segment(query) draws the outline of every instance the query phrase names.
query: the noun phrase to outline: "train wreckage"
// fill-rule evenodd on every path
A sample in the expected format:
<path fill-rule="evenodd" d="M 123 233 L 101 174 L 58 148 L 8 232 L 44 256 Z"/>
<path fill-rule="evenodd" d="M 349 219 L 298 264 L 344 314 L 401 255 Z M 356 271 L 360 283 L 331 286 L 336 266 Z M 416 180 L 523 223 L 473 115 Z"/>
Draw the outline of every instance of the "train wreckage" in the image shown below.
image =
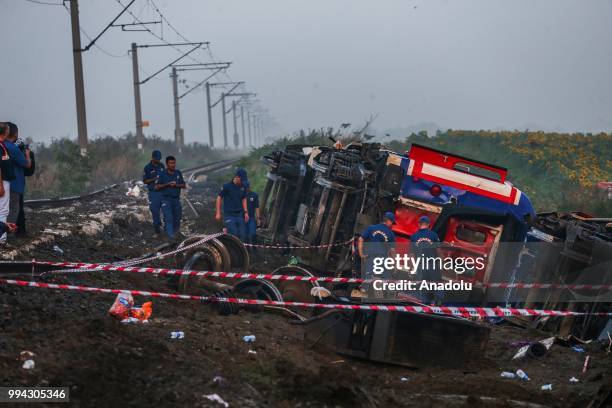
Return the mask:
<path fill-rule="evenodd" d="M 610 312 L 609 290 L 601 290 L 594 295 L 568 289 L 543 292 L 536 284 L 521 292 L 503 284 L 517 282 L 577 284 L 612 284 L 612 219 L 601 219 L 577 212 L 536 214 L 528 196 L 510 183 L 505 168 L 415 144 L 406 154 L 398 154 L 377 143 L 351 143 L 345 147 L 292 145 L 261 158 L 270 168 L 261 200 L 263 223 L 258 234 L 267 243 L 290 245 L 298 261 L 275 270 L 272 274 L 285 275 L 355 277 L 352 245 L 326 245 L 332 243 L 349 242 L 367 226 L 377 222 L 386 211 L 393 211 L 398 221 L 392 228 L 400 243 L 406 243 L 417 228 L 417 219 L 423 215 L 429 216 L 444 246 L 440 250 L 448 257 L 484 257 L 486 267 L 459 275 L 452 270 L 443 270 L 444 280 L 461 280 L 475 285 L 468 298 L 444 300 L 457 305 L 551 308 L 588 312 L 586 316 L 558 318 L 541 317 L 514 319 L 515 323 L 533 327 L 539 326 L 566 336 L 571 334 L 583 338 L 596 338 L 609 323 L 609 318 L 593 316 L 592 312 Z M 355 310 L 349 311 L 332 310 L 309 317 L 306 337 L 334 346 L 338 352 L 378 361 L 415 366 L 426 364 L 459 365 L 482 354 L 489 335 L 487 326 L 459 317 Z M 314 297 L 303 282 L 254 279 L 237 280 L 233 285 L 211 279 L 184 276 L 176 283 L 181 291 L 212 294 L 218 296 L 254 297 L 273 300 L 362 303 L 368 300 L 351 298 L 352 283 L 322 284 L 331 294 L 329 298 Z M 184 255 L 176 261 L 186 269 L 229 271 L 247 271 L 249 266 L 249 251 L 236 239 L 226 235 Z M 410 304 L 410 299 L 377 299 L 376 304 Z M 237 305 L 223 304 L 219 310 L 224 313 L 237 312 Z"/>

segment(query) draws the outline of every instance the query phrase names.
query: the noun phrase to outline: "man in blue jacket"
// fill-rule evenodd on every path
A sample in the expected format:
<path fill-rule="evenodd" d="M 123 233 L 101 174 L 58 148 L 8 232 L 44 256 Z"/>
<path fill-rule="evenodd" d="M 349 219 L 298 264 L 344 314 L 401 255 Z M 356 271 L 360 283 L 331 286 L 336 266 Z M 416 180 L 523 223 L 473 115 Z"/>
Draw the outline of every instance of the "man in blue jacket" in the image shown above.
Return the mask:
<path fill-rule="evenodd" d="M 161 207 L 164 218 L 164 222 L 167 235 L 172 240 L 176 239 L 178 234 L 180 234 L 180 223 L 182 215 L 182 210 L 180 200 L 181 189 L 187 188 L 180 170 L 176 169 L 176 159 L 172 156 L 166 156 L 166 169 L 162 171 L 158 177 L 155 185 L 155 189 L 161 192 L 161 198 L 162 202 Z"/>
<path fill-rule="evenodd" d="M 225 226 L 230 234 L 237 236 L 243 243 L 246 239 L 246 225 L 249 221 L 249 217 L 247 209 L 246 190 L 242 184 L 241 173 L 239 169 L 234 176 L 231 182 L 224 184 L 216 200 L 216 210 L 215 219 L 219 221 L 223 220 Z M 223 203 L 223 219 L 221 213 L 221 207 Z"/>
<path fill-rule="evenodd" d="M 162 154 L 158 149 L 152 152 L 151 161 L 144 167 L 144 171 L 142 179 L 143 183 L 147 185 L 148 191 L 149 207 L 152 217 L 154 229 L 156 234 L 161 234 L 161 220 L 160 216 L 162 196 L 161 191 L 157 191 L 155 188 L 156 180 L 164 169 L 164 166 L 161 162 Z"/>
<path fill-rule="evenodd" d="M 14 171 L 15 179 L 10 182 L 10 186 L 11 194 L 10 194 L 8 222 L 16 224 L 18 219 L 22 217 L 23 207 L 23 197 L 25 190 L 25 176 L 24 171 L 31 168 L 32 164 L 30 157 L 30 149 L 26 148 L 23 153 L 15 143 L 18 138 L 18 128 L 16 124 L 7 121 L 9 129 L 9 134 L 4 144 L 10 155 Z"/>

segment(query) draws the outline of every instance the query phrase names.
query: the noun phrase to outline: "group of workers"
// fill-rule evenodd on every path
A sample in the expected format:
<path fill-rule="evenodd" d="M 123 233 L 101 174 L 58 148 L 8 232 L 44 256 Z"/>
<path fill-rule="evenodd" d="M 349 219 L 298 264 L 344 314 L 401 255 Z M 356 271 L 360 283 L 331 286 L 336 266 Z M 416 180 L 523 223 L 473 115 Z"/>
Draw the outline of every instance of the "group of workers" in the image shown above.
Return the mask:
<path fill-rule="evenodd" d="M 186 188 L 186 183 L 180 170 L 176 169 L 176 158 L 168 155 L 165 160 L 166 165 L 162 164 L 162 155 L 160 151 L 154 150 L 150 162 L 145 166 L 142 181 L 148 188 L 149 207 L 151 212 L 155 234 L 162 234 L 160 211 L 163 215 L 165 232 L 170 240 L 175 240 L 180 237 L 180 224 L 182 216 L 182 208 L 180 198 L 182 189 Z M 215 220 L 223 221 L 226 232 L 236 236 L 246 243 L 255 243 L 257 226 L 260 222 L 259 199 L 257 193 L 251 191 L 246 170 L 238 169 L 234 175 L 232 181 L 224 184 L 217 198 Z"/>
<path fill-rule="evenodd" d="M 394 247 L 397 239 L 391 227 L 396 223 L 396 218 L 394 212 L 386 212 L 381 223 L 372 225 L 368 227 L 362 232 L 357 240 L 356 249 L 357 254 L 356 261 L 357 270 L 362 271 L 364 279 L 373 279 L 373 259 L 379 257 L 393 257 Z M 421 254 L 428 257 L 437 257 L 436 244 L 440 242 L 438 234 L 431 229 L 431 221 L 427 214 L 419 217 L 417 222 L 418 228 L 410 237 L 413 254 L 417 256 Z M 441 277 L 440 270 L 432 269 L 420 274 L 419 278 L 429 281 L 440 281 Z M 433 293 L 434 300 L 440 300 L 440 293 Z M 389 279 L 388 272 L 382 278 Z"/>
<path fill-rule="evenodd" d="M 24 236 L 26 232 L 25 215 L 24 209 L 25 177 L 34 175 L 35 165 L 34 153 L 30 150 L 29 146 L 20 139 L 18 127 L 14 122 L 0 122 L 0 247 L 9 247 L 7 233 Z"/>

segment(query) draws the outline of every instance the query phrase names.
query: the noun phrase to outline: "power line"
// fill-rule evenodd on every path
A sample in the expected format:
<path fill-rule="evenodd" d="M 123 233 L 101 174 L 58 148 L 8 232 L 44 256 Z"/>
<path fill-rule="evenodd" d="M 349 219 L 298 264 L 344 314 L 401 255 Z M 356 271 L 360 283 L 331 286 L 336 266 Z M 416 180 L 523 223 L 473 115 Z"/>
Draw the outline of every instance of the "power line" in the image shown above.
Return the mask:
<path fill-rule="evenodd" d="M 100 46 L 98 44 L 94 44 L 95 49 L 96 48 L 105 54 L 110 57 L 117 58 L 123 58 L 127 56 L 127 51 L 126 54 L 120 55 L 114 54 L 104 49 Z M 80 31 L 91 43 L 92 39 L 83 28 L 80 28 Z M 66 3 L 62 3 L 63 6 L 69 15 L 70 14 L 70 10 L 68 8 L 65 4 Z M 28 1 L 35 1 L 33 0 L 25 0 Z"/>
<path fill-rule="evenodd" d="M 56 3 L 48 2 L 37 0 L 25 0 L 25 1 L 36 4 L 40 5 L 57 6 L 62 6 L 64 5 L 63 1 L 62 3 Z"/>

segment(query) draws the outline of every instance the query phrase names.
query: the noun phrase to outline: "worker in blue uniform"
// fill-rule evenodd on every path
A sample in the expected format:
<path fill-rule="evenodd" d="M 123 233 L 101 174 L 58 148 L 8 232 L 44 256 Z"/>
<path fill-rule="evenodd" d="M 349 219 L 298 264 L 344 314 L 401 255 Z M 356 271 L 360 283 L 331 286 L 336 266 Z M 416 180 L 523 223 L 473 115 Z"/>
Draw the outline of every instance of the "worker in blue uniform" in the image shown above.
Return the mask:
<path fill-rule="evenodd" d="M 366 265 L 364 279 L 373 279 L 373 259 L 377 257 L 385 257 L 389 256 L 390 244 L 396 243 L 396 238 L 394 233 L 391 228 L 396 222 L 396 216 L 391 212 L 385 212 L 382 223 L 372 225 L 368 227 L 363 231 L 358 239 L 357 245 L 359 258 L 363 263 L 364 259 Z"/>
<path fill-rule="evenodd" d="M 166 156 L 166 169 L 162 171 L 158 177 L 155 185 L 155 189 L 161 192 L 161 208 L 164 218 L 165 229 L 168 236 L 171 240 L 175 240 L 180 233 L 180 223 L 182 215 L 182 210 L 180 200 L 181 189 L 187 188 L 180 170 L 176 169 L 176 159 L 172 156 Z"/>
<path fill-rule="evenodd" d="M 427 215 L 423 215 L 418 220 L 418 229 L 410 238 L 412 249 L 414 256 L 428 258 L 438 258 L 437 247 L 440 241 L 438 234 L 431 230 L 431 220 Z M 441 271 L 436 266 L 436 262 L 428 263 L 428 268 L 417 271 L 419 278 L 427 281 L 436 282 L 442 281 Z M 422 296 L 422 300 L 433 302 L 437 304 L 441 304 L 443 299 L 443 291 L 433 291 Z"/>
<path fill-rule="evenodd" d="M 161 209 L 161 202 L 162 198 L 161 191 L 156 190 L 155 187 L 156 181 L 158 177 L 164 169 L 164 165 L 161 163 L 162 153 L 158 150 L 153 150 L 151 160 L 144 168 L 144 171 L 142 179 L 143 183 L 147 186 L 148 191 L 149 207 L 152 217 L 155 234 L 161 234 L 161 219 L 160 215 Z"/>
<path fill-rule="evenodd" d="M 240 170 L 235 173 L 231 182 L 224 184 L 216 200 L 216 210 L 215 219 L 219 221 L 223 220 L 224 225 L 229 233 L 236 236 L 244 242 L 246 239 L 246 225 L 249 221 L 249 215 L 247 209 L 246 191 L 242 183 L 241 174 Z M 223 206 L 223 215 L 220 211 Z"/>
<path fill-rule="evenodd" d="M 357 248 L 356 267 L 361 273 L 362 278 L 370 280 L 375 278 L 374 271 L 374 263 L 376 258 L 385 258 L 394 255 L 394 244 L 396 240 L 395 234 L 392 230 L 392 225 L 396 223 L 396 216 L 391 212 L 385 212 L 381 223 L 372 225 L 366 228 L 360 235 L 357 240 Z M 358 289 L 351 292 L 351 297 L 380 297 L 385 295 L 374 290 L 372 284 L 368 284 Z M 389 279 L 392 271 L 385 270 L 382 275 L 376 275 L 376 279 Z M 370 295 L 366 295 L 366 288 L 368 288 Z"/>
<path fill-rule="evenodd" d="M 248 215 L 249 219 L 246 223 L 246 242 L 252 244 L 256 244 L 256 235 L 257 227 L 260 223 L 260 218 L 259 199 L 258 194 L 250 189 L 250 184 L 247 180 L 247 182 L 242 183 L 246 190 L 247 210 Z"/>

